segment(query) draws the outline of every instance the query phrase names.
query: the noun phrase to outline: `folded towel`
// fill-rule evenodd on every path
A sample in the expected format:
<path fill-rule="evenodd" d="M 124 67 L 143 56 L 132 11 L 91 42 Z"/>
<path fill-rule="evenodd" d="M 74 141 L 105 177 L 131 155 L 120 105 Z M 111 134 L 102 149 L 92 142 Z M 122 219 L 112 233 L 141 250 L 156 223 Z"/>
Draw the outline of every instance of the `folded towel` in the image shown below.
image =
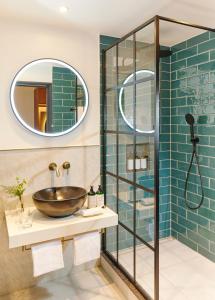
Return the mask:
<path fill-rule="evenodd" d="M 98 231 L 96 231 L 74 237 L 74 243 L 73 241 L 74 249 L 74 265 L 79 265 L 99 258 L 101 249 L 100 234 Z"/>
<path fill-rule="evenodd" d="M 88 217 L 93 216 L 103 214 L 104 210 L 104 209 L 100 207 L 95 207 L 97 208 L 83 209 L 82 209 L 77 212 L 81 215 L 85 217 Z"/>
<path fill-rule="evenodd" d="M 43 243 L 33 246 L 32 247 L 33 268 L 34 277 L 53 271 L 64 267 L 63 254 L 61 241 L 59 240 L 55 240 L 57 241 L 54 241 Z"/>

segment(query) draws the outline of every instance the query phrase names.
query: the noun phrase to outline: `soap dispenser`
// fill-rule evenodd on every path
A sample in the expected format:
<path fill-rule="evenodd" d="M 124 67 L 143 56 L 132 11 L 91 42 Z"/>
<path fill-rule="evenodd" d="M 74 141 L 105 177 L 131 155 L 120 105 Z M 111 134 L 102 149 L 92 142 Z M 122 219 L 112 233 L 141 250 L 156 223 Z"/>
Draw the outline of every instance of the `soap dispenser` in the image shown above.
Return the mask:
<path fill-rule="evenodd" d="M 139 156 L 137 155 L 136 154 L 135 162 L 136 170 L 139 170 L 141 167 L 141 160 Z"/>
<path fill-rule="evenodd" d="M 133 155 L 130 153 L 127 160 L 127 169 L 128 171 L 132 171 L 134 168 L 134 162 Z"/>
<path fill-rule="evenodd" d="M 96 193 L 95 193 L 92 185 L 90 188 L 90 191 L 88 193 L 88 208 L 92 208 L 96 207 Z"/>
<path fill-rule="evenodd" d="M 141 169 L 146 170 L 148 167 L 148 156 L 144 155 L 146 156 L 142 156 L 141 159 Z"/>
<path fill-rule="evenodd" d="M 104 207 L 104 193 L 100 184 L 98 187 L 98 189 L 96 193 L 96 206 L 99 207 Z"/>

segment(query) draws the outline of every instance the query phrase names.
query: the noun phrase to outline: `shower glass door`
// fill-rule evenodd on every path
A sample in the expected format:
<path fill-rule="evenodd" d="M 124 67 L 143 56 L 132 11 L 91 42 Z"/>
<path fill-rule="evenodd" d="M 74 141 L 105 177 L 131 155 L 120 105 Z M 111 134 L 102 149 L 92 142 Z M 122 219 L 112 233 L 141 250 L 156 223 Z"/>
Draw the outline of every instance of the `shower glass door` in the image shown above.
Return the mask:
<path fill-rule="evenodd" d="M 158 268 L 159 246 L 158 242 L 159 236 L 158 204 L 159 184 L 158 180 L 159 110 L 159 97 L 158 86 L 159 78 L 158 35 L 159 19 L 154 18 L 121 40 L 116 44 L 104 51 L 103 56 L 103 175 L 106 205 L 119 214 L 119 225 L 106 230 L 104 241 L 104 251 L 108 256 L 122 271 L 144 295 L 148 299 L 158 300 Z"/>

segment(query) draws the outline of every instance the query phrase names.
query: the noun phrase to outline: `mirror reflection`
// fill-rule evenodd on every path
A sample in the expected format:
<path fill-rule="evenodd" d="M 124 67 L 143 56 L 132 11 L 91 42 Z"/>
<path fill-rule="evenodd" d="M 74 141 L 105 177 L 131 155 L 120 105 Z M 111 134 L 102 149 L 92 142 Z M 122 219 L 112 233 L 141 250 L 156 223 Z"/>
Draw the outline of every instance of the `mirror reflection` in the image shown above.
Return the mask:
<path fill-rule="evenodd" d="M 48 59 L 42 59 L 33 62 L 27 65 L 19 71 L 13 82 L 11 90 L 11 99 L 12 107 L 16 116 L 23 125 L 32 131 L 41 135 L 54 136 L 62 135 L 71 131 L 79 125 L 86 113 L 88 105 L 88 94 L 85 82 L 77 71 L 67 64 L 58 60 Z"/>
<path fill-rule="evenodd" d="M 154 133 L 154 111 L 153 113 L 154 105 L 154 99 L 155 95 L 154 88 L 154 72 L 149 70 L 140 70 L 135 73 L 130 74 L 124 81 L 120 90 L 119 95 L 119 106 L 121 114 L 125 122 L 131 129 L 135 128 L 137 132 L 144 133 Z M 134 98 L 134 80 L 136 83 L 136 122 L 134 122 L 134 105 L 135 107 Z M 136 123 L 136 126 L 133 124 Z"/>

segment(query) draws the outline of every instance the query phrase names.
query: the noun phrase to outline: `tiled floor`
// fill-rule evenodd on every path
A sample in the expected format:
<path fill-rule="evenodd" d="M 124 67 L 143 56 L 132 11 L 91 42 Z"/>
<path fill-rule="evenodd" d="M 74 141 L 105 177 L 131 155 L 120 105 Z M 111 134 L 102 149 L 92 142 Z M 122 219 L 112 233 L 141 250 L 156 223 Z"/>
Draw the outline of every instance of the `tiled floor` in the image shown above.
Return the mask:
<path fill-rule="evenodd" d="M 115 284 L 106 275 L 101 268 L 96 268 L 89 271 L 82 271 L 72 275 L 70 278 L 68 277 L 44 283 L 31 288 L 18 291 L 12 294 L 0 297 L 0 300 L 125 300 L 125 299 Z"/>
<path fill-rule="evenodd" d="M 161 241 L 160 246 L 160 300 L 211 300 L 215 299 L 215 264 L 176 240 L 171 239 Z M 139 247 L 137 250 L 137 280 L 145 289 L 149 294 L 153 296 L 153 283 L 154 285 L 153 276 L 153 253 L 145 247 Z M 125 251 L 120 253 L 120 262 L 128 271 L 132 271 L 133 257 L 133 253 L 130 251 Z"/>
<path fill-rule="evenodd" d="M 215 264 L 199 254 L 195 252 L 176 240 L 171 239 L 161 241 L 160 246 L 160 300 L 215 300 Z M 107 276 L 101 268 L 96 268 L 89 271 L 82 271 L 72 275 L 73 276 L 39 284 L 35 287 L 18 291 L 12 294 L 0 297 L 0 300 L 125 300 L 125 299 L 115 284 Z M 137 248 L 136 256 L 137 264 L 137 280 L 145 289 L 149 294 L 153 296 L 153 279 L 154 263 L 153 252 L 145 247 L 142 246 Z M 129 272 L 133 272 L 133 253 L 129 249 L 120 252 L 119 257 L 120 262 Z"/>

